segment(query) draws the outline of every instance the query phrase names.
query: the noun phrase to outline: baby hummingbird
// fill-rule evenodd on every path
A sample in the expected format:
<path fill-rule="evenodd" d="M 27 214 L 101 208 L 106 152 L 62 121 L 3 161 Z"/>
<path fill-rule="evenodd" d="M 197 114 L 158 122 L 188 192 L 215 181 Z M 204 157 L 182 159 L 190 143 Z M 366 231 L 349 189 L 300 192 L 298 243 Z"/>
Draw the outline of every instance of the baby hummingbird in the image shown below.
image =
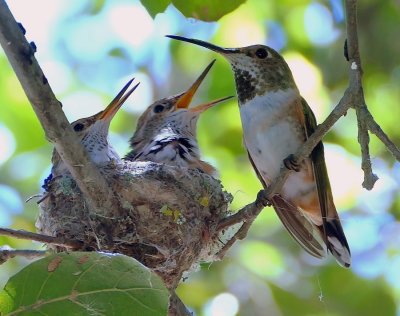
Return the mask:
<path fill-rule="evenodd" d="M 232 97 L 227 97 L 193 107 L 189 107 L 191 101 L 198 88 L 215 62 L 215 60 L 208 65 L 208 66 L 186 92 L 159 100 L 150 105 L 143 114 L 139 117 L 137 128 L 133 136 L 130 141 L 131 151 L 126 155 L 125 159 L 132 161 L 151 161 L 170 165 L 194 168 L 211 175 L 215 175 L 215 169 L 209 164 L 201 160 L 196 134 L 197 122 L 200 114 L 215 105 Z"/>
<path fill-rule="evenodd" d="M 109 143 L 108 140 L 108 132 L 111 121 L 115 115 L 127 99 L 138 86 L 139 82 L 125 94 L 126 91 L 129 87 L 134 79 L 131 79 L 124 87 L 106 108 L 106 109 L 92 116 L 79 119 L 70 124 L 76 133 L 92 161 L 97 165 L 105 164 L 112 160 L 119 161 L 120 157 Z M 53 178 L 57 176 L 62 175 L 68 172 L 67 166 L 60 157 L 56 150 L 53 150 L 52 161 L 53 166 L 50 177 Z"/>

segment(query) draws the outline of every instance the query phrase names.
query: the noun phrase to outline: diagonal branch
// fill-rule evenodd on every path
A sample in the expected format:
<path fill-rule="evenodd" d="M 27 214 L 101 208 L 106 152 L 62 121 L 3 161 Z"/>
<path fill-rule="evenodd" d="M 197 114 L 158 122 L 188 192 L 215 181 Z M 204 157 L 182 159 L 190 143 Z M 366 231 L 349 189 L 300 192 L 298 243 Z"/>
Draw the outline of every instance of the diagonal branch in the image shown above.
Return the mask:
<path fill-rule="evenodd" d="M 371 114 L 368 110 L 367 108 L 362 108 L 359 115 L 365 121 L 367 125 L 369 130 L 379 138 L 389 151 L 395 158 L 396 160 L 400 162 L 400 151 L 398 147 L 393 143 L 387 135 L 377 123 L 374 119 Z"/>
<path fill-rule="evenodd" d="M 60 103 L 56 98 L 51 89 L 43 73 L 34 56 L 34 49 L 27 41 L 20 27 L 16 22 L 4 0 L 0 0 L 0 43 L 4 50 L 44 130 L 47 138 L 53 144 L 63 160 L 67 164 L 68 168 L 84 195 L 88 204 L 96 210 L 99 215 L 103 214 L 103 209 L 110 205 L 112 194 L 108 187 L 106 182 L 98 170 L 90 160 L 83 147 L 79 142 L 61 108 Z"/>

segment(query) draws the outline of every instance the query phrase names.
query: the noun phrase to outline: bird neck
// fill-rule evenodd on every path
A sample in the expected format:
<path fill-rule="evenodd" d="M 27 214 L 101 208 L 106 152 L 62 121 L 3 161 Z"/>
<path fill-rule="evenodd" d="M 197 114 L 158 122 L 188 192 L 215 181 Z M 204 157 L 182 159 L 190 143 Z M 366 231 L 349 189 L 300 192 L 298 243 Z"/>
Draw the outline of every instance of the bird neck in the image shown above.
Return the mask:
<path fill-rule="evenodd" d="M 114 149 L 108 142 L 108 125 L 100 121 L 98 121 L 91 125 L 89 129 L 81 137 L 81 143 L 84 147 L 90 158 L 96 165 L 100 165 L 108 163 L 112 160 L 119 161 L 120 157 Z M 65 163 L 59 158 L 58 153 L 55 153 L 57 157 L 53 162 L 53 169 L 55 173 L 60 174 L 65 173 L 67 170 Z"/>
<path fill-rule="evenodd" d="M 241 105 L 257 96 L 262 96 L 272 92 L 277 92 L 281 90 L 293 89 L 297 89 L 290 70 L 285 69 L 267 70 L 260 69 L 260 71 L 254 71 L 254 69 L 244 69 L 232 66 L 234 73 L 235 80 L 239 103 Z"/>
<path fill-rule="evenodd" d="M 196 139 L 196 135 L 197 125 L 198 116 L 190 113 L 186 110 L 185 110 L 175 112 L 176 115 L 171 117 L 162 124 L 160 128 L 157 132 L 158 135 L 164 134 L 169 135 L 167 134 L 173 135 L 171 134 L 178 135 L 184 137 L 192 138 Z"/>

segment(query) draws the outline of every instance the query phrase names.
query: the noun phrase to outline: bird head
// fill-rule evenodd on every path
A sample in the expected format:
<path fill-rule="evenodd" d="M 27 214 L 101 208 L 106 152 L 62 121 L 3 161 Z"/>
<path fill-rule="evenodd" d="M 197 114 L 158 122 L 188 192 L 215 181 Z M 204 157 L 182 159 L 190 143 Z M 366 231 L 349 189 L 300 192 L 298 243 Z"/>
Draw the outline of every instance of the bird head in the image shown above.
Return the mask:
<path fill-rule="evenodd" d="M 119 159 L 119 157 L 112 147 L 108 143 L 108 132 L 111 121 L 115 115 L 134 90 L 138 87 L 139 83 L 132 88 L 125 94 L 134 79 L 133 79 L 128 82 L 118 94 L 104 110 L 96 114 L 89 117 L 79 119 L 70 124 L 91 158 L 96 164 L 106 163 L 112 159 Z M 66 167 L 56 150 L 54 150 L 52 160 L 53 166 L 52 173 L 58 174 L 65 171 Z"/>
<path fill-rule="evenodd" d="M 293 89 L 297 89 L 290 69 L 283 57 L 276 51 L 270 47 L 263 45 L 255 45 L 238 48 L 224 48 L 204 41 L 172 35 L 167 35 L 169 38 L 194 44 L 207 48 L 218 53 L 228 60 L 234 72 L 238 96 L 240 105 L 258 95 L 263 95 L 269 92 L 275 92 L 279 90 Z"/>
<path fill-rule="evenodd" d="M 136 130 L 131 140 L 131 146 L 134 148 L 142 144 L 147 143 L 157 135 L 166 131 L 195 137 L 196 133 L 197 120 L 200 114 L 217 104 L 233 97 L 231 96 L 219 99 L 192 107 L 190 107 L 191 102 L 200 85 L 213 65 L 215 61 L 214 59 L 195 81 L 188 90 L 179 94 L 161 99 L 151 104 L 139 118 Z"/>

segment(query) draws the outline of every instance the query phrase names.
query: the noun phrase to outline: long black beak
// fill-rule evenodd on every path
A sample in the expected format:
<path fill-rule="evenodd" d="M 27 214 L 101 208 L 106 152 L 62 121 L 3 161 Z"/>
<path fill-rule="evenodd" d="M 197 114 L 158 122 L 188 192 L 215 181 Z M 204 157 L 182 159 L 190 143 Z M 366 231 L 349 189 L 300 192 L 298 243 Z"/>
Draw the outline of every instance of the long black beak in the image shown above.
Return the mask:
<path fill-rule="evenodd" d="M 239 53 L 239 49 L 231 48 L 223 48 L 207 42 L 200 40 L 187 38 L 179 36 L 173 35 L 166 35 L 166 37 L 177 40 L 187 42 L 201 46 L 209 49 L 221 54 Z"/>

